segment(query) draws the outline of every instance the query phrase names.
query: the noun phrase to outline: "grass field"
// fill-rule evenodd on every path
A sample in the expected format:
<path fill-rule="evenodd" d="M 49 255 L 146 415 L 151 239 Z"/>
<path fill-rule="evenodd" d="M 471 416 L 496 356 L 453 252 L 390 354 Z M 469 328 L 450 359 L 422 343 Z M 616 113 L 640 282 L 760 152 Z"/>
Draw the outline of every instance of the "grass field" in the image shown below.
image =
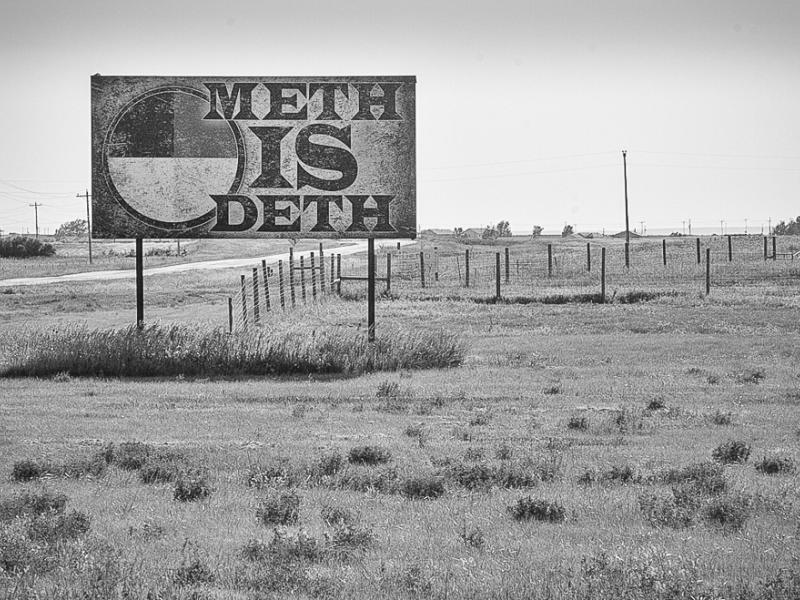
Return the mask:
<path fill-rule="evenodd" d="M 797 279 L 748 281 L 715 289 L 709 298 L 689 290 L 633 304 L 485 304 L 441 294 L 404 294 L 378 302 L 378 336 L 393 330 L 453 332 L 463 339 L 468 352 L 460 367 L 343 375 L 132 379 L 58 376 L 0 380 L 0 598 L 343 598 L 794 599 L 800 597 L 800 504 L 797 465 L 800 460 L 800 308 Z M 66 323 L 84 322 L 93 327 L 126 325 L 132 320 L 132 281 L 16 289 L 0 296 L 0 367 L 13 361 L 14 339 Z M 224 325 L 224 298 L 239 275 L 226 271 L 147 280 L 148 319 Z M 366 309 L 362 301 L 331 299 L 271 317 L 270 326 L 285 331 L 362 331 Z"/>

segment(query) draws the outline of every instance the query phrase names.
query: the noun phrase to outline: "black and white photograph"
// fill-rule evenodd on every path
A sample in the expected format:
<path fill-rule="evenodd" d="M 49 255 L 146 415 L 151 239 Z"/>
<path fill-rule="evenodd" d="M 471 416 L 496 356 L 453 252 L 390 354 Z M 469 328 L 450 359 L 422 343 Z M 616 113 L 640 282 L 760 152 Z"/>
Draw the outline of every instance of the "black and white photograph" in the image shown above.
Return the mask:
<path fill-rule="evenodd" d="M 0 2 L 0 600 L 800 600 L 800 3 L 790 0 L 524 0 L 463 2 L 120 0 Z"/>

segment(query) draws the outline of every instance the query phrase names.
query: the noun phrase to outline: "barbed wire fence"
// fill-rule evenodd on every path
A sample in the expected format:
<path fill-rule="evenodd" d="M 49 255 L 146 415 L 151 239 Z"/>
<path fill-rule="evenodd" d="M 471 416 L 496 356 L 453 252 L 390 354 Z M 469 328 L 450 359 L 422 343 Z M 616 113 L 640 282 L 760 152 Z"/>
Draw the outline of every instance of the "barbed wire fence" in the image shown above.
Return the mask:
<path fill-rule="evenodd" d="M 612 302 L 633 293 L 708 295 L 714 289 L 770 283 L 775 285 L 800 286 L 800 246 L 784 243 L 780 248 L 777 239 L 757 236 L 715 236 L 708 238 L 665 238 L 661 240 L 637 240 L 630 245 L 630 267 L 625 266 L 624 243 L 604 238 L 581 241 L 570 239 L 562 241 L 488 246 L 451 244 L 410 249 L 381 246 L 376 252 L 377 294 L 394 298 L 427 299 L 466 299 L 503 302 L 528 301 L 558 302 L 578 299 L 590 302 Z M 324 254 L 320 253 L 270 265 L 263 261 L 240 276 L 236 292 L 229 299 L 229 329 L 238 331 L 259 325 L 275 311 L 287 311 L 322 302 L 332 296 L 360 297 L 366 295 L 367 256 L 363 255 Z"/>

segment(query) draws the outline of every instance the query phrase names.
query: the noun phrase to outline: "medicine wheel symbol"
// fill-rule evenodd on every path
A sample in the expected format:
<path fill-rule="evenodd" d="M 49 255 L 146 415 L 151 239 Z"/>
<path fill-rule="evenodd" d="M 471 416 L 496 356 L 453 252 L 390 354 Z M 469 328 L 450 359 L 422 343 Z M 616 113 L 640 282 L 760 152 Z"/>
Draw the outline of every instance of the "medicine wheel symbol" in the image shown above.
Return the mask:
<path fill-rule="evenodd" d="M 151 226 L 169 230 L 191 230 L 213 222 L 216 215 L 216 205 L 210 194 L 236 194 L 240 189 L 245 166 L 245 154 L 241 132 L 234 121 L 203 119 L 210 105 L 207 93 L 189 87 L 169 86 L 152 90 L 134 99 L 121 109 L 109 128 L 104 143 L 102 158 L 104 175 L 109 188 L 122 207 L 133 217 Z"/>

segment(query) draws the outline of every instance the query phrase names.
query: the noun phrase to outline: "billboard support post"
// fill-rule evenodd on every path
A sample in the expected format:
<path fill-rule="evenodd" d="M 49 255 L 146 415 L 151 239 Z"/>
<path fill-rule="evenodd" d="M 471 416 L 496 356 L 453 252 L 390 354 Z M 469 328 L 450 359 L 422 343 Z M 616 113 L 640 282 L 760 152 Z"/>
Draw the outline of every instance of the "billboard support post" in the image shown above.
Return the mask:
<path fill-rule="evenodd" d="M 368 240 L 368 261 L 367 268 L 368 272 L 367 277 L 368 288 L 367 292 L 368 298 L 368 342 L 375 342 L 375 265 L 374 242 L 374 238 L 370 237 Z"/>
<path fill-rule="evenodd" d="M 136 320 L 137 328 L 141 330 L 144 326 L 144 306 L 143 283 L 143 238 L 137 237 L 135 241 L 136 261 L 135 273 L 136 287 L 136 308 L 137 318 Z"/>

